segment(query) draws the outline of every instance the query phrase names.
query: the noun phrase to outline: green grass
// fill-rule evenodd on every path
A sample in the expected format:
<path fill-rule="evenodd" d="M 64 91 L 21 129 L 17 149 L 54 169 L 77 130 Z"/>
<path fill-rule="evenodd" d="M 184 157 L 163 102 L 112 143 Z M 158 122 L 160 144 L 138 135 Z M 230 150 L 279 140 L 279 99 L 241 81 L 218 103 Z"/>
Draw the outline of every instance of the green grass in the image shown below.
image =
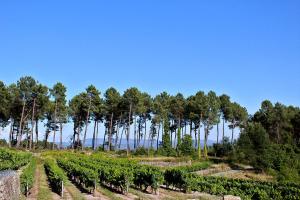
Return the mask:
<path fill-rule="evenodd" d="M 38 195 L 37 199 L 40 200 L 48 200 L 52 199 L 52 192 L 48 185 L 47 178 L 44 168 L 40 160 L 37 167 L 39 168 L 40 172 L 39 182 L 39 188 Z"/>
<path fill-rule="evenodd" d="M 65 184 L 65 190 L 67 190 L 71 196 L 73 200 L 85 200 L 84 196 L 83 195 L 80 190 L 73 185 L 73 184 L 68 181 Z"/>
<path fill-rule="evenodd" d="M 97 191 L 103 194 L 103 195 L 108 197 L 109 199 L 114 200 L 122 200 L 122 198 L 116 196 L 115 193 L 109 190 L 108 189 L 101 186 L 97 186 Z"/>

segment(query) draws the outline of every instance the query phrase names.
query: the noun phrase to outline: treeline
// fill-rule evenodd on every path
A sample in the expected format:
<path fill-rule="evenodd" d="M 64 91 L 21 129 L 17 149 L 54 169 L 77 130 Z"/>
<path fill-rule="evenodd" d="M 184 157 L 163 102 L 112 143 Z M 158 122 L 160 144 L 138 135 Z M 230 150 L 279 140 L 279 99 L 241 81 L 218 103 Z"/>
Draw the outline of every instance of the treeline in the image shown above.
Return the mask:
<path fill-rule="evenodd" d="M 243 129 L 248 119 L 247 110 L 236 102 L 231 102 L 229 96 L 225 95 L 217 96 L 215 92 L 211 91 L 206 94 L 200 91 L 186 99 L 180 92 L 173 96 L 164 91 L 154 97 L 133 87 L 121 94 L 114 88 L 108 88 L 102 96 L 95 86 L 91 85 L 83 92 L 75 96 L 68 102 L 66 98 L 66 87 L 61 83 L 57 83 L 50 88 L 31 77 L 27 76 L 20 78 L 17 82 L 7 86 L 0 81 L 0 127 L 10 126 L 9 139 L 9 145 L 31 149 L 36 148 L 41 136 L 47 146 L 51 132 L 53 136 L 51 148 L 55 148 L 55 143 L 58 132 L 60 143 L 57 148 L 62 148 L 63 125 L 71 121 L 74 125 L 72 140 L 72 148 L 84 148 L 89 124 L 93 123 L 93 149 L 97 147 L 98 127 L 101 122 L 105 127 L 103 148 L 108 150 L 119 149 L 122 137 L 127 137 L 127 152 L 130 152 L 129 140 L 133 135 L 134 143 L 134 149 L 145 146 L 152 147 L 155 142 L 157 147 L 161 146 L 166 154 L 176 153 L 180 154 L 180 146 L 185 134 L 193 138 L 195 147 L 201 157 L 200 134 L 205 135 L 204 155 L 207 156 L 207 140 L 212 128 L 216 126 L 218 135 L 217 140 L 222 136 L 223 141 L 225 125 L 232 129 L 231 144 L 234 137 L 234 130 L 238 128 Z M 45 137 L 39 135 L 38 127 L 40 122 L 44 122 L 46 128 Z M 159 144 L 159 137 L 162 137 L 162 144 Z"/>
<path fill-rule="evenodd" d="M 239 162 L 245 162 L 250 164 L 259 169 L 263 169 L 276 176 L 279 181 L 291 181 L 300 183 L 300 109 L 296 107 L 283 105 L 279 103 L 273 104 L 267 100 L 262 102 L 261 107 L 254 115 L 249 118 L 247 127 L 242 131 L 234 149 L 232 159 Z"/>

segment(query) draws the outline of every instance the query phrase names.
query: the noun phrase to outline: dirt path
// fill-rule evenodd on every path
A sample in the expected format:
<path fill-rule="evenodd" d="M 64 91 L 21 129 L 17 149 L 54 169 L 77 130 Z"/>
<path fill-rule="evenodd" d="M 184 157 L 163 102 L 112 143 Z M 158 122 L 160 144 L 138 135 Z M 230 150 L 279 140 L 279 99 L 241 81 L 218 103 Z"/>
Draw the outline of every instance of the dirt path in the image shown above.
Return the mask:
<path fill-rule="evenodd" d="M 30 190 L 29 192 L 29 196 L 25 199 L 30 200 L 36 200 L 38 196 L 39 186 L 40 169 L 41 168 L 37 166 L 35 172 L 35 176 L 34 174 L 35 180 L 33 186 Z"/>
<path fill-rule="evenodd" d="M 37 181 L 38 187 L 38 191 L 37 198 L 35 199 L 42 200 L 48 200 L 52 199 L 52 193 L 53 193 L 50 188 L 48 184 L 48 183 L 44 168 L 40 160 L 38 160 L 37 168 L 39 172 L 39 176 L 37 177 L 38 183 Z"/>

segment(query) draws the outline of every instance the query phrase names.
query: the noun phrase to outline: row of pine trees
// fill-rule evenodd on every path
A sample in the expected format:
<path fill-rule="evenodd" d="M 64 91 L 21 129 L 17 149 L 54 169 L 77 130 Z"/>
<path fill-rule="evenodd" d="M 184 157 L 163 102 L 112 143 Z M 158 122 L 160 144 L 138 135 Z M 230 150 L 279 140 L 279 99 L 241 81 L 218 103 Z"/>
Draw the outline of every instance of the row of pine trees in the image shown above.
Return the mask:
<path fill-rule="evenodd" d="M 231 129 L 231 144 L 233 141 L 235 128 L 243 129 L 248 119 L 247 110 L 236 102 L 231 102 L 230 97 L 226 95 L 217 96 L 215 92 L 211 91 L 207 93 L 200 91 L 186 98 L 180 93 L 173 95 L 163 92 L 153 97 L 135 87 L 129 88 L 122 94 L 113 87 L 107 89 L 103 94 L 93 85 L 88 86 L 86 90 L 67 101 L 66 88 L 60 81 L 50 88 L 37 81 L 32 77 L 26 76 L 21 78 L 15 83 L 7 85 L 0 81 L 0 127 L 10 126 L 8 146 L 23 147 L 30 149 L 36 148 L 38 141 L 44 140 L 46 146 L 51 134 L 53 139 L 51 148 L 55 148 L 55 142 L 58 136 L 60 142 L 57 148 L 62 148 L 63 143 L 64 125 L 73 121 L 73 130 L 71 147 L 83 149 L 86 145 L 86 136 L 89 128 L 93 130 L 93 137 L 92 148 L 96 149 L 99 132 L 99 124 L 103 123 L 105 128 L 103 148 L 111 150 L 120 148 L 122 137 L 127 139 L 127 154 L 130 150 L 129 139 L 133 137 L 134 149 L 145 146 L 148 141 L 147 147 L 152 147 L 155 142 L 157 147 L 177 149 L 186 133 L 193 138 L 195 147 L 201 156 L 200 136 L 204 134 L 204 155 L 207 156 L 207 140 L 212 129 L 216 126 L 217 134 L 217 144 L 220 136 L 224 140 L 225 125 Z M 44 123 L 46 130 L 42 137 L 38 129 L 40 123 Z M 161 145 L 159 137 L 163 139 Z"/>

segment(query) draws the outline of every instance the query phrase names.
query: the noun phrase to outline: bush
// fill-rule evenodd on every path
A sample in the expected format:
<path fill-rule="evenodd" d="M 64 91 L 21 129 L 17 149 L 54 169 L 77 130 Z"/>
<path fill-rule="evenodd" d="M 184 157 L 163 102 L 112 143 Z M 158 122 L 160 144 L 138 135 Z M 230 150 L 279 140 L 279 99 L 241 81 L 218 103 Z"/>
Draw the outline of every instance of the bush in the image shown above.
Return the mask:
<path fill-rule="evenodd" d="M 34 178 L 36 167 L 36 158 L 32 158 L 30 162 L 23 171 L 20 177 L 20 182 L 21 192 L 25 195 L 28 191 L 28 190 L 32 188 L 34 182 Z"/>
<path fill-rule="evenodd" d="M 146 149 L 143 147 L 138 147 L 133 153 L 133 155 L 148 155 L 148 153 L 147 149 Z"/>
<path fill-rule="evenodd" d="M 61 168 L 59 168 L 54 160 L 50 159 L 46 159 L 44 165 L 47 176 L 51 186 L 53 190 L 60 194 L 64 191 L 62 191 L 62 185 L 64 181 L 65 183 L 67 179 L 64 173 Z"/>
<path fill-rule="evenodd" d="M 213 147 L 214 154 L 219 157 L 222 157 L 227 156 L 232 152 L 233 148 L 231 143 L 230 142 L 228 137 L 225 137 L 223 142 L 222 140 L 221 143 L 218 144 L 214 144 Z"/>
<path fill-rule="evenodd" d="M 181 155 L 188 156 L 192 155 L 194 153 L 194 149 L 192 139 L 193 138 L 189 135 L 187 134 L 186 133 L 182 139 L 182 141 L 179 145 L 179 150 Z"/>

